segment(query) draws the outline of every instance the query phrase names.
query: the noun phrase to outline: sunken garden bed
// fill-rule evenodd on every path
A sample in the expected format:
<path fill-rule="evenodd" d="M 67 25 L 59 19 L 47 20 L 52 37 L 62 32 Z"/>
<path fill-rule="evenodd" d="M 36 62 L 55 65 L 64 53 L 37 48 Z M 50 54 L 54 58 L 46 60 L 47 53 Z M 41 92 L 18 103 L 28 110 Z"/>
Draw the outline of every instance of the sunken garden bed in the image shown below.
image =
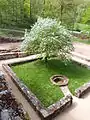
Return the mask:
<path fill-rule="evenodd" d="M 64 96 L 61 91 L 60 88 L 60 86 L 54 85 L 52 83 L 50 79 L 53 75 L 62 75 L 66 76 L 67 79 L 68 77 L 68 82 L 67 84 L 72 94 L 74 94 L 77 96 L 78 92 L 76 92 L 79 87 L 86 83 L 90 80 L 90 70 L 89 70 L 83 66 L 81 66 L 78 64 L 74 62 L 70 62 L 66 64 L 65 64 L 58 59 L 52 59 L 48 60 L 47 64 L 42 60 L 37 60 L 30 62 L 21 63 L 9 65 L 3 65 L 3 66 L 9 75 L 21 91 L 25 96 L 30 103 L 41 116 L 42 118 L 46 119 L 50 119 L 54 117 L 57 113 L 62 111 L 68 107 L 72 104 L 72 97 L 69 95 L 65 97 Z M 84 93 L 83 91 L 82 92 Z"/>
<path fill-rule="evenodd" d="M 59 86 L 57 87 L 52 84 L 50 80 L 46 79 L 46 78 L 41 80 L 37 75 L 35 78 L 38 79 L 34 81 L 34 85 L 31 81 L 27 84 L 31 85 L 29 84 L 31 83 L 33 87 L 31 87 L 24 83 L 21 79 L 17 77 L 15 73 L 10 69 L 14 66 L 20 65 L 24 65 L 21 63 L 19 64 L 14 64 L 7 66 L 9 65 L 4 64 L 3 66 L 6 71 L 9 75 L 13 81 L 17 86 L 19 89 L 24 95 L 29 102 L 38 113 L 41 117 L 42 119 L 46 119 L 49 120 L 56 116 L 57 114 L 61 112 L 72 104 L 72 97 L 69 95 L 68 94 L 65 98 L 64 96 L 59 87 Z M 36 62 L 39 60 L 34 60 L 36 61 L 28 62 L 29 63 L 27 64 Z M 25 78 L 30 77 L 26 75 Z M 36 70 L 35 73 L 33 74 L 35 77 Z M 43 77 L 45 76 L 40 76 Z M 31 77 L 30 79 L 32 79 Z M 11 68 L 10 67 L 11 65 Z M 32 70 L 33 72 L 33 69 Z M 46 73 L 47 75 L 47 72 Z"/>

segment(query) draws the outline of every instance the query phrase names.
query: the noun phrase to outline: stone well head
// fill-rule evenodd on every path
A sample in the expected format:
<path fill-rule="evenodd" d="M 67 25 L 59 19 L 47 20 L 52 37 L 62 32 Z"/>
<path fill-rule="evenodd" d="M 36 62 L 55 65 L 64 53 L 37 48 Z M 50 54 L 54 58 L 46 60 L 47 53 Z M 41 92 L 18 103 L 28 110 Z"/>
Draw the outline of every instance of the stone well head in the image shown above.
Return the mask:
<path fill-rule="evenodd" d="M 62 75 L 53 75 L 50 79 L 53 84 L 59 86 L 64 86 L 68 85 L 68 82 L 69 80 L 66 76 Z"/>

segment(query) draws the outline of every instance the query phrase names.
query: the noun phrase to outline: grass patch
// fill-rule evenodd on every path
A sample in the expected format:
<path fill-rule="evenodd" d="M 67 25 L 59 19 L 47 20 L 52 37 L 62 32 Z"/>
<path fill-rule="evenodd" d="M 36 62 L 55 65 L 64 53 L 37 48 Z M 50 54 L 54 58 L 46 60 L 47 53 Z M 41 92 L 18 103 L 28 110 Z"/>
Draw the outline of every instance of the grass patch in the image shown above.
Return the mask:
<path fill-rule="evenodd" d="M 44 62 L 45 61 L 36 61 L 27 63 L 14 66 L 12 66 L 12 68 L 17 75 L 20 79 L 22 81 L 27 85 L 30 89 L 39 99 L 46 107 L 54 103 L 59 100 L 59 99 L 63 97 L 63 96 L 62 92 L 61 92 L 59 87 L 54 85 L 50 82 L 50 77 L 53 75 L 57 74 L 61 74 L 66 75 L 69 79 L 69 87 L 72 93 L 74 93 L 75 89 L 79 87 L 90 80 L 90 71 L 88 69 L 81 66 L 73 62 L 71 62 L 66 65 L 64 63 L 57 59 L 50 59 L 46 65 Z"/>

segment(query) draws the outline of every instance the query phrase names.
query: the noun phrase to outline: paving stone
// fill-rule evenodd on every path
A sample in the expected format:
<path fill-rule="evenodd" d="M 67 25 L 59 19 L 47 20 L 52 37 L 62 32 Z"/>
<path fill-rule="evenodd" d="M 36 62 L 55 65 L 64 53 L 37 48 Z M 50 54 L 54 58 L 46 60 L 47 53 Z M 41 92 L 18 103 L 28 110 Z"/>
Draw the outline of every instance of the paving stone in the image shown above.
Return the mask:
<path fill-rule="evenodd" d="M 1 70 L 0 72 L 0 80 L 6 79 L 5 78 L 4 74 Z"/>
<path fill-rule="evenodd" d="M 5 109 L 1 111 L 1 120 L 11 120 L 10 115 L 9 117 L 9 113 L 7 109 Z"/>

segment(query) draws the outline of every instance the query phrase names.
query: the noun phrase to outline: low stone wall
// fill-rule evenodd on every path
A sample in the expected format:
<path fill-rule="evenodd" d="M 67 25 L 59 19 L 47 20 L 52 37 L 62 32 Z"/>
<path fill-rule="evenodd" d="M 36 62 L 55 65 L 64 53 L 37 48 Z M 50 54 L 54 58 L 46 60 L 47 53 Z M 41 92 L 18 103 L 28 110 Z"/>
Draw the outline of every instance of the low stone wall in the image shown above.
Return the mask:
<path fill-rule="evenodd" d="M 85 95 L 86 93 L 90 92 L 90 82 L 86 83 L 80 87 L 75 90 L 75 95 L 76 97 L 81 98 L 82 96 Z M 82 57 L 81 60 L 76 59 L 73 56 L 72 59 L 73 61 L 82 66 L 87 68 L 87 69 L 90 69 L 90 63 L 89 62 L 90 61 L 89 58 L 87 58 L 83 56 L 79 56 Z M 82 59 L 85 59 L 85 60 L 82 60 Z M 74 55 L 73 55 L 74 56 Z M 78 58 L 78 57 L 77 57 Z M 83 76 L 82 77 L 83 77 Z"/>
<path fill-rule="evenodd" d="M 1 53 L 0 56 L 0 60 L 3 60 L 15 58 L 19 58 L 27 56 L 25 53 L 21 52 L 12 52 L 8 53 Z"/>
<path fill-rule="evenodd" d="M 63 111 L 70 106 L 71 106 L 72 102 L 72 97 L 69 95 L 63 98 L 59 101 L 52 105 L 47 108 L 44 107 L 36 96 L 23 84 L 12 70 L 8 65 L 4 64 L 3 63 L 3 67 L 8 74 L 11 78 L 18 88 L 26 98 L 28 101 L 37 112 L 40 116 L 42 120 L 44 119 L 49 120 L 50 120 L 54 117 L 59 113 Z"/>
<path fill-rule="evenodd" d="M 72 31 L 74 32 L 71 32 L 72 35 L 78 38 L 85 39 L 90 39 L 90 37 L 86 34 L 84 34 L 80 32 Z"/>
<path fill-rule="evenodd" d="M 0 43 L 4 43 L 13 42 L 19 42 L 24 40 L 20 38 L 15 38 L 5 37 L 1 37 L 0 35 Z"/>
<path fill-rule="evenodd" d="M 90 82 L 89 82 L 85 84 L 79 88 L 75 90 L 75 96 L 79 98 L 81 97 L 90 91 Z"/>

